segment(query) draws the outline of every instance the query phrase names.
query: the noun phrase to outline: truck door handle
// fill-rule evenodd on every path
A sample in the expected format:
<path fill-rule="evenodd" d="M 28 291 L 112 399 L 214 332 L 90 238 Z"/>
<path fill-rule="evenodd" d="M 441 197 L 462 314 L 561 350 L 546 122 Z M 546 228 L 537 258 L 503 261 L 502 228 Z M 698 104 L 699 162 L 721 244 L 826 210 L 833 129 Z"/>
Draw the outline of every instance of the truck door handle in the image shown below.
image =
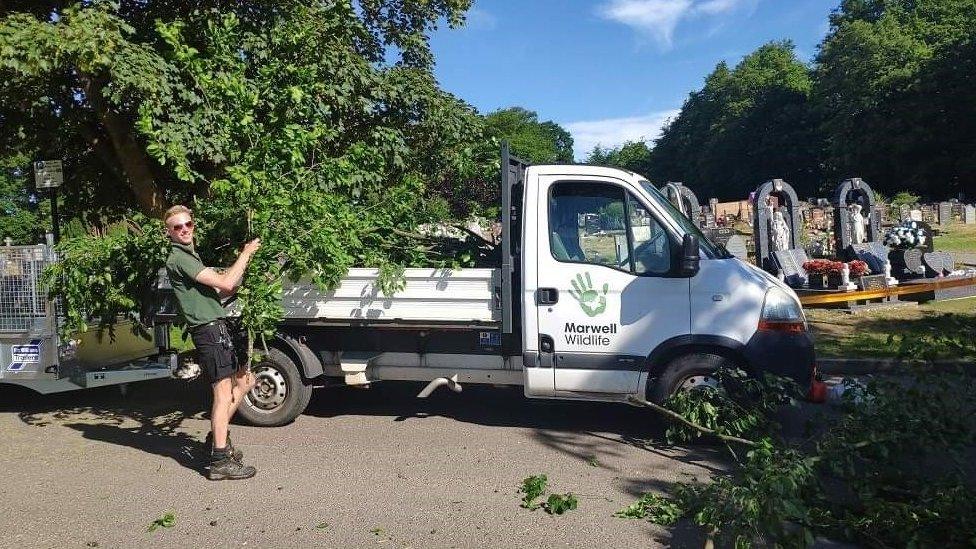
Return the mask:
<path fill-rule="evenodd" d="M 537 291 L 537 305 L 546 305 L 557 304 L 559 297 L 559 291 L 555 288 L 539 288 Z"/>

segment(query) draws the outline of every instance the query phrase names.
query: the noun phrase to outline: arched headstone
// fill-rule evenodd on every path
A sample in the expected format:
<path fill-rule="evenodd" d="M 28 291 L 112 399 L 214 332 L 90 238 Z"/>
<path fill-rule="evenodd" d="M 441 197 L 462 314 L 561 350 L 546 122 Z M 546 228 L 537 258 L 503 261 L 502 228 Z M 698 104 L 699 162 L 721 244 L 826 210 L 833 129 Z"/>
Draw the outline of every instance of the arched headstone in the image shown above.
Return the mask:
<path fill-rule="evenodd" d="M 701 227 L 701 207 L 697 197 L 691 189 L 685 186 L 680 182 L 669 182 L 664 185 L 664 190 L 668 199 L 687 217 L 697 226 Z"/>
<path fill-rule="evenodd" d="M 774 179 L 764 183 L 758 187 L 754 194 L 753 217 L 753 229 L 756 263 L 765 270 L 775 274 L 780 272 L 783 268 L 773 260 L 773 251 L 782 251 L 797 250 L 801 248 L 802 217 L 796 192 L 788 183 L 781 179 Z M 786 227 L 783 246 L 777 246 L 774 242 L 775 233 L 774 226 L 777 212 L 782 214 Z M 779 206 L 774 210 L 772 208 L 773 197 Z M 805 272 L 800 274 L 805 278 Z"/>
<path fill-rule="evenodd" d="M 875 242 L 881 241 L 880 217 L 875 210 L 875 196 L 870 186 L 860 178 L 853 178 L 842 181 L 837 187 L 832 202 L 834 209 L 834 233 L 836 252 L 845 259 L 853 259 L 855 254 L 851 250 L 851 245 Z M 865 240 L 856 243 L 855 238 L 857 231 L 852 216 L 851 207 L 855 204 L 860 207 L 860 215 L 865 218 L 864 234 Z"/>

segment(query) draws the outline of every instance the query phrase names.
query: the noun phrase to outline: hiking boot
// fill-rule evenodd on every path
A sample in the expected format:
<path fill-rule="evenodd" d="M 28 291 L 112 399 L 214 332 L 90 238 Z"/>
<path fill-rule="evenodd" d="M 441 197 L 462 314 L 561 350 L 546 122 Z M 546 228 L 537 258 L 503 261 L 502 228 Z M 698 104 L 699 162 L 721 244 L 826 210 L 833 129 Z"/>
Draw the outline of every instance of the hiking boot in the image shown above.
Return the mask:
<path fill-rule="evenodd" d="M 227 457 L 211 462 L 208 472 L 208 479 L 216 481 L 219 480 L 234 480 L 247 479 L 253 477 L 256 473 L 256 468 L 252 466 L 246 466 L 231 457 Z"/>
<path fill-rule="evenodd" d="M 243 458 L 243 452 L 234 448 L 228 430 L 227 443 L 227 448 L 232 457 L 239 462 L 242 462 Z M 205 441 L 205 449 L 208 455 L 212 455 L 213 451 L 213 433 L 209 432 Z"/>

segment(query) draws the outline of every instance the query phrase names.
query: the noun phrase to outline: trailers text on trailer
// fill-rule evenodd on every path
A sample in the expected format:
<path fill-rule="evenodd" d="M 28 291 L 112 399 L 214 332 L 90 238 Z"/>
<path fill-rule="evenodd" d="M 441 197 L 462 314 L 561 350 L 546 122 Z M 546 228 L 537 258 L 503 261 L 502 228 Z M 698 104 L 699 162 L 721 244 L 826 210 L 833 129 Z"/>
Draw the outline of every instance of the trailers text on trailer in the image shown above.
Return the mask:
<path fill-rule="evenodd" d="M 624 401 L 631 395 L 659 402 L 675 391 L 713 382 L 712 373 L 723 364 L 736 364 L 754 375 L 766 371 L 788 376 L 807 386 L 814 374 L 814 349 L 797 296 L 785 284 L 714 245 L 650 183 L 638 174 L 618 169 L 575 165 L 527 166 L 502 148 L 500 265 L 489 269 L 406 269 L 404 289 L 389 297 L 379 292 L 376 269 L 353 269 L 335 290 L 324 293 L 307 283 L 294 283 L 284 290 L 284 316 L 268 357 L 256 366 L 258 384 L 239 411 L 251 423 L 270 426 L 288 423 L 304 411 L 314 386 L 330 381 L 363 386 L 380 380 L 427 381 L 421 397 L 443 385 L 459 392 L 465 383 L 521 385 L 529 398 Z"/>

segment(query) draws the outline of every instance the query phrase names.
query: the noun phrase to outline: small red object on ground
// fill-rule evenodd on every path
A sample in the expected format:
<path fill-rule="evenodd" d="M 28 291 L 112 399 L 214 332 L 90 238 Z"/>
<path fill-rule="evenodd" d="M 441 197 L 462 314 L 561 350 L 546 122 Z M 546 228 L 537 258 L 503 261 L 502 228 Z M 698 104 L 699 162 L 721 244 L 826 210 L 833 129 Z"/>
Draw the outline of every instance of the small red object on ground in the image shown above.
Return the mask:
<path fill-rule="evenodd" d="M 808 401 L 815 403 L 825 403 L 827 396 L 827 385 L 823 382 L 813 377 L 807 397 Z"/>

